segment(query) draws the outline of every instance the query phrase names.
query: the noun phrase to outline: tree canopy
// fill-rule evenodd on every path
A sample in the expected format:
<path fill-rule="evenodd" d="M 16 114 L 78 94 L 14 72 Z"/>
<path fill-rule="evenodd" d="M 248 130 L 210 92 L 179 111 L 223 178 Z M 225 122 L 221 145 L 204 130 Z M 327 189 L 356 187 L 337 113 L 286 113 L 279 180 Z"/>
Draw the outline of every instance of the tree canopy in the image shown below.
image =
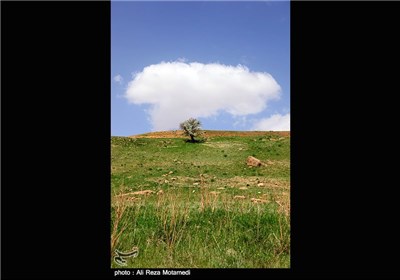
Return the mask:
<path fill-rule="evenodd" d="M 198 120 L 194 118 L 191 118 L 185 121 L 180 124 L 180 128 L 183 130 L 185 135 L 190 137 L 191 141 L 192 142 L 196 142 L 195 136 L 196 137 L 200 136 L 203 132 L 201 126 L 201 122 Z"/>

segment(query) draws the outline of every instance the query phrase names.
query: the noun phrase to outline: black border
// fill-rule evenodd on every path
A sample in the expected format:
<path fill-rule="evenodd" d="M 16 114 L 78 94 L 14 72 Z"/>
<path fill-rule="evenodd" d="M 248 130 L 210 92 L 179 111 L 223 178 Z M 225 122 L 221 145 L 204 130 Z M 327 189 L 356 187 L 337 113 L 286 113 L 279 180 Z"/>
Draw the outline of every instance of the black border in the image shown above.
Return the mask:
<path fill-rule="evenodd" d="M 398 77 L 392 69 L 398 69 L 400 44 L 397 39 L 400 7 L 399 2 L 369 2 L 355 1 L 351 2 L 293 1 L 291 7 L 291 148 L 292 241 L 293 275 L 298 276 L 303 274 L 322 277 L 383 278 L 398 277 L 399 230 L 394 229 L 393 221 L 397 219 L 397 203 L 391 189 L 396 171 L 391 165 L 391 152 L 397 145 L 387 138 L 394 127 L 395 114 L 398 110 L 392 100 L 394 92 L 399 92 Z"/>
<path fill-rule="evenodd" d="M 1 274 L 4 279 L 31 278 L 49 279 L 72 278 L 113 278 L 109 255 L 109 198 L 110 74 L 110 2 L 15 2 L 1 1 L 2 120 L 1 225 Z M 283 278 L 394 277 L 398 271 L 399 231 L 395 229 L 398 211 L 396 198 L 386 186 L 397 185 L 390 180 L 397 171 L 380 156 L 388 147 L 396 145 L 372 128 L 371 107 L 377 115 L 379 107 L 384 107 L 385 116 L 396 119 L 394 103 L 388 97 L 381 99 L 369 98 L 369 94 L 398 92 L 396 71 L 388 71 L 392 65 L 397 66 L 399 45 L 397 38 L 399 22 L 399 2 L 310 2 L 292 1 L 291 6 L 291 137 L 292 222 L 291 269 L 284 270 L 234 269 L 192 269 L 191 276 L 230 276 Z M 385 172 L 379 169 L 383 159 Z M 388 132 L 396 126 L 388 126 Z M 379 124 L 385 128 L 383 119 Z"/>
<path fill-rule="evenodd" d="M 105 1 L 95 2 L 7 2 L 1 1 L 2 69 L 2 221 L 2 277 L 6 279 L 25 278 L 55 279 L 64 278 L 102 278 L 109 276 L 110 257 L 106 253 L 109 244 L 110 174 L 109 150 L 110 122 L 110 3 Z"/>

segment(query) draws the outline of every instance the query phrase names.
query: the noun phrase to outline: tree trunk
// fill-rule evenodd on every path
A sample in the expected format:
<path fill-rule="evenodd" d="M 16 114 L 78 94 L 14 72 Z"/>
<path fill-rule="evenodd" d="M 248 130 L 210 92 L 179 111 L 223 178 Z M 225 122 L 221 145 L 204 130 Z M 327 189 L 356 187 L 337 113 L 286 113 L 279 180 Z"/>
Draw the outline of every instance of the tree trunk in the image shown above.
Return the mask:
<path fill-rule="evenodd" d="M 194 136 L 192 135 L 190 135 L 191 139 L 191 142 L 195 142 Z"/>

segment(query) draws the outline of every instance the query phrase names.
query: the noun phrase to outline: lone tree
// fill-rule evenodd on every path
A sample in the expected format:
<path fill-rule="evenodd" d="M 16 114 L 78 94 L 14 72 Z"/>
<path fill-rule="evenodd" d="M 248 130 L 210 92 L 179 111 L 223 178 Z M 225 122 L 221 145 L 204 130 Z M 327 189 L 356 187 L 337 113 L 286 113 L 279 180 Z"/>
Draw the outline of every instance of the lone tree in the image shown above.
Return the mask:
<path fill-rule="evenodd" d="M 180 124 L 180 128 L 185 132 L 183 133 L 187 136 L 190 136 L 191 140 L 191 142 L 196 142 L 195 137 L 196 137 L 200 136 L 203 132 L 201 128 L 201 124 L 199 120 L 192 118 L 189 119 L 185 121 Z"/>

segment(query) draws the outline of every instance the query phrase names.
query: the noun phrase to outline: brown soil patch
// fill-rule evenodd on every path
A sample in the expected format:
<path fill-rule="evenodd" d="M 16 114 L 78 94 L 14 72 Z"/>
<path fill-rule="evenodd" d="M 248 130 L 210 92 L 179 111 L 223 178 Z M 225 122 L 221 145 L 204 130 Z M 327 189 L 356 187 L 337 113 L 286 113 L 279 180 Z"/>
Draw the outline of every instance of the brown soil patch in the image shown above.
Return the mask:
<path fill-rule="evenodd" d="M 211 191 L 210 194 L 215 195 L 217 195 L 221 193 L 216 191 L 215 191 Z"/>
<path fill-rule="evenodd" d="M 127 196 L 130 195 L 149 195 L 155 192 L 151 190 L 141 190 L 143 191 L 138 191 L 134 192 L 126 193 L 115 196 L 118 197 Z"/>
<path fill-rule="evenodd" d="M 242 137 L 259 136 L 264 136 L 271 135 L 283 137 L 290 137 L 290 131 L 225 131 L 209 130 L 205 130 L 203 137 L 225 137 L 238 136 Z M 128 137 L 135 138 L 188 138 L 184 135 L 182 130 L 173 130 L 171 131 L 165 131 L 153 132 L 137 135 L 133 135 Z"/>
<path fill-rule="evenodd" d="M 282 190 L 289 190 L 290 188 L 290 183 L 289 181 L 270 178 L 266 178 L 261 176 L 250 176 L 244 177 L 236 176 L 234 177 L 225 179 L 221 179 L 221 183 L 232 187 L 239 187 L 241 190 L 241 187 L 254 187 L 274 189 L 274 188 Z"/>
<path fill-rule="evenodd" d="M 263 199 L 251 198 L 251 201 L 254 203 L 268 203 L 268 200 Z"/>

